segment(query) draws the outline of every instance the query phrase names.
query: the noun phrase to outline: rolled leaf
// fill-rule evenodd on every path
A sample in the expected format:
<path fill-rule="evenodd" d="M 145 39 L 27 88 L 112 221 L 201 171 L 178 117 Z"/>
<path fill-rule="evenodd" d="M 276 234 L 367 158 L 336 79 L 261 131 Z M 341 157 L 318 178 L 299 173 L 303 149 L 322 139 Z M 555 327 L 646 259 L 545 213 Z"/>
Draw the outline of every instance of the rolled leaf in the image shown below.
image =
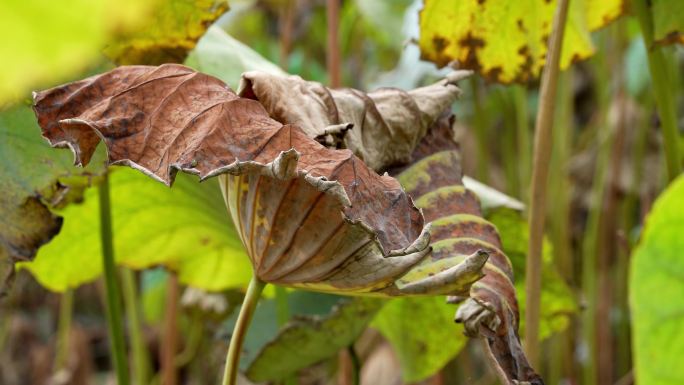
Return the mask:
<path fill-rule="evenodd" d="M 520 344 L 518 333 L 519 312 L 513 280 L 512 264 L 503 252 L 500 237 L 495 226 L 483 218 L 478 197 L 463 186 L 459 149 L 453 140 L 450 117 L 443 117 L 425 136 L 412 155 L 413 164 L 398 174 L 398 179 L 422 210 L 426 220 L 432 224 L 430 231 L 433 252 L 420 263 L 433 267 L 441 263 L 450 263 L 454 255 L 461 255 L 484 250 L 491 256 L 484 267 L 485 276 L 472 286 L 469 297 L 451 296 L 448 300 L 453 303 L 462 303 L 456 314 L 456 321 L 464 323 L 466 334 L 472 337 L 481 337 L 486 341 L 485 345 L 502 379 L 508 384 L 520 383 L 543 384 L 542 380 L 529 365 Z"/>

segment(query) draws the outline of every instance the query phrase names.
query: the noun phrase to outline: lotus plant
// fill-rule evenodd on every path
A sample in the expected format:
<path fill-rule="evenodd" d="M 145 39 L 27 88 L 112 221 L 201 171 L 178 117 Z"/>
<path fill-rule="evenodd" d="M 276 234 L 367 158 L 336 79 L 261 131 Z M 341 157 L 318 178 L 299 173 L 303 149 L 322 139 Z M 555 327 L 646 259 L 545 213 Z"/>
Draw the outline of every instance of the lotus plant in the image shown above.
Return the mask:
<path fill-rule="evenodd" d="M 414 90 L 382 89 L 369 93 L 351 89 L 331 89 L 295 76 L 283 77 L 254 72 L 244 74 L 237 94 L 217 79 L 180 65 L 124 66 L 96 76 L 34 94 L 34 108 L 43 134 L 54 147 L 70 147 L 78 165 L 87 165 L 100 141 L 106 145 L 108 165 L 126 165 L 170 186 L 178 170 L 205 178 L 218 177 L 226 206 L 252 264 L 254 272 L 230 343 L 223 384 L 234 384 L 242 341 L 260 294 L 266 283 L 344 295 L 389 297 L 396 296 L 447 295 L 451 302 L 463 302 L 455 315 L 469 335 L 482 337 L 506 383 L 543 383 L 526 361 L 517 336 L 518 316 L 511 264 L 502 251 L 496 227 L 482 219 L 478 198 L 462 186 L 459 150 L 452 137 L 450 107 L 461 92 L 455 83 L 470 73 L 457 70 L 435 84 Z"/>

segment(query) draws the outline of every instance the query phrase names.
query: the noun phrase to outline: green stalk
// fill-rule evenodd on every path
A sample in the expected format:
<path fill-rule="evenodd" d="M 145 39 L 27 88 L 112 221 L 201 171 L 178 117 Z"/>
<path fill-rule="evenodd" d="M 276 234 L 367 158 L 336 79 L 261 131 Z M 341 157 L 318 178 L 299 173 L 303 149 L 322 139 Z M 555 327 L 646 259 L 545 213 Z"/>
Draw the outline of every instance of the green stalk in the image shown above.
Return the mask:
<path fill-rule="evenodd" d="M 477 142 L 477 172 L 478 178 L 481 182 L 486 183 L 488 182 L 489 172 L 488 163 L 489 165 L 489 150 L 487 138 L 487 121 L 482 104 L 483 102 L 477 77 L 471 76 L 470 81 L 473 97 L 474 104 L 473 115 L 473 124 Z"/>
<path fill-rule="evenodd" d="M 348 348 L 348 350 L 351 362 L 352 372 L 352 385 L 360 385 L 360 380 L 361 362 L 355 349 L 352 343 Z"/>
<path fill-rule="evenodd" d="M 564 280 L 569 283 L 574 281 L 570 232 L 570 182 L 567 174 L 573 129 L 573 116 L 572 71 L 565 71 L 559 75 L 558 104 L 555 121 L 557 122 L 556 132 L 551 167 L 557 172 L 551 173 L 549 183 L 553 201 L 548 207 L 551 233 L 554 255 L 554 261 Z M 571 340 L 568 327 L 564 332 L 557 334 L 551 338 L 548 345 L 550 356 L 548 361 L 549 373 L 545 378 L 551 384 L 558 384 L 563 377 L 571 371 L 567 364 L 572 361 Z"/>
<path fill-rule="evenodd" d="M 237 374 L 239 366 L 239 360 L 242 347 L 248 328 L 262 292 L 266 284 L 257 277 L 255 273 L 250 282 L 237 320 L 231 338 L 226 360 L 222 385 L 236 385 Z"/>
<path fill-rule="evenodd" d="M 669 67 L 666 60 L 665 54 L 662 48 L 654 45 L 653 24 L 652 14 L 646 0 L 632 0 L 632 7 L 639 22 L 646 47 L 650 73 L 652 81 L 652 87 L 660 119 L 669 181 L 674 180 L 682 171 L 681 158 L 679 152 L 679 134 L 677 124 L 675 97 L 670 88 L 673 81 Z"/>
<path fill-rule="evenodd" d="M 60 302 L 59 313 L 57 345 L 54 370 L 58 372 L 66 367 L 68 360 L 69 344 L 69 340 L 71 329 L 73 310 L 73 298 L 74 294 L 73 290 L 68 289 L 61 295 Z"/>
<path fill-rule="evenodd" d="M 118 385 L 126 385 L 130 384 L 128 366 L 126 359 L 125 344 L 123 332 L 123 325 L 121 313 L 121 301 L 114 256 L 110 200 L 109 189 L 109 179 L 107 174 L 105 174 L 99 188 L 100 231 L 101 237 L 103 264 L 103 276 L 106 294 L 106 311 L 108 323 L 108 333 L 110 341 L 110 348 Z"/>
<path fill-rule="evenodd" d="M 513 145 L 517 140 L 517 123 L 515 119 L 504 119 L 502 123 L 503 127 L 502 138 L 500 150 L 502 157 L 502 165 L 504 169 L 506 181 L 506 193 L 519 199 L 521 189 L 520 168 L 517 145 Z M 515 95 L 511 87 L 508 87 L 497 93 L 497 104 L 494 106 L 502 112 L 504 116 L 515 116 L 517 113 L 514 99 Z"/>
<path fill-rule="evenodd" d="M 132 355 L 133 367 L 133 375 L 136 384 L 148 384 L 150 365 L 149 358 L 143 336 L 140 306 L 138 298 L 137 288 L 135 274 L 132 270 L 124 268 L 120 270 L 122 279 L 124 304 L 126 311 L 130 333 Z"/>
<path fill-rule="evenodd" d="M 542 245 L 544 230 L 547 184 L 551 152 L 553 144 L 552 133 L 557 81 L 559 70 L 559 63 L 566 20 L 569 0 L 559 0 L 556 10 L 545 66 L 542 76 L 539 108 L 536 121 L 530 207 L 528 257 L 526 263 L 526 306 L 525 323 L 526 327 L 525 340 L 525 347 L 530 363 L 534 366 L 538 366 L 539 360 L 539 331 L 542 257 Z"/>
<path fill-rule="evenodd" d="M 283 287 L 275 285 L 275 293 L 276 313 L 278 325 L 279 327 L 283 327 L 289 321 L 290 317 L 290 313 L 288 297 L 289 295 L 287 291 L 288 290 Z M 296 385 L 297 381 L 295 375 L 291 375 L 284 379 L 283 384 L 286 385 Z"/>
<path fill-rule="evenodd" d="M 287 290 L 283 287 L 275 285 L 275 295 L 276 311 L 278 326 L 281 327 L 285 325 L 288 321 L 290 317 L 289 304 L 288 299 L 288 295 Z"/>
<path fill-rule="evenodd" d="M 202 340 L 203 325 L 200 310 L 194 309 L 190 317 L 190 325 L 188 335 L 186 341 L 184 350 L 175 357 L 175 364 L 178 369 L 189 364 L 196 355 L 200 347 Z"/>
<path fill-rule="evenodd" d="M 510 86 L 513 94 L 513 99 L 515 111 L 516 125 L 517 147 L 519 178 L 524 183 L 519 183 L 520 187 L 519 195 L 523 200 L 528 198 L 528 190 L 525 182 L 530 180 L 531 160 L 531 143 L 528 123 L 529 115 L 527 103 L 527 91 L 525 87 L 520 85 Z"/>
<path fill-rule="evenodd" d="M 166 303 L 164 317 L 163 335 L 160 347 L 160 361 L 161 381 L 163 385 L 176 385 L 178 382 L 177 369 L 175 361 L 177 352 L 178 330 L 178 319 L 179 315 L 178 308 L 179 285 L 177 275 L 170 271 L 167 286 L 167 290 Z"/>
<path fill-rule="evenodd" d="M 597 118 L 593 129 L 594 139 L 598 144 L 596 161 L 590 194 L 590 205 L 587 221 L 583 236 L 582 250 L 582 270 L 581 274 L 582 292 L 586 308 L 582 314 L 582 338 L 587 347 L 588 358 L 584 364 L 582 373 L 583 379 L 582 383 L 586 385 L 594 385 L 598 383 L 600 377 L 606 377 L 608 371 L 600 366 L 599 358 L 605 359 L 605 355 L 599 357 L 599 345 L 598 322 L 608 322 L 597 317 L 598 311 L 599 297 L 602 293 L 599 289 L 599 275 L 604 276 L 606 269 L 605 257 L 602 253 L 602 248 L 605 241 L 604 230 L 607 224 L 603 209 L 607 190 L 609 165 L 614 144 L 616 130 L 609 126 L 608 117 L 611 98 L 611 81 L 622 82 L 621 74 L 610 70 L 615 64 L 611 59 L 620 56 L 621 51 L 609 45 L 611 35 L 606 34 L 612 31 L 606 31 L 601 42 L 603 48 L 594 60 L 594 69 L 596 74 L 596 86 L 598 106 Z M 601 290 L 605 290 L 605 286 L 601 286 Z M 605 334 L 605 329 L 600 330 Z"/>
<path fill-rule="evenodd" d="M 290 317 L 290 313 L 288 297 L 289 295 L 287 291 L 288 290 L 283 287 L 275 285 L 275 293 L 276 313 L 278 325 L 279 327 L 283 327 L 289 321 Z M 291 375 L 284 379 L 283 384 L 286 385 L 297 385 L 297 380 L 295 375 Z"/>

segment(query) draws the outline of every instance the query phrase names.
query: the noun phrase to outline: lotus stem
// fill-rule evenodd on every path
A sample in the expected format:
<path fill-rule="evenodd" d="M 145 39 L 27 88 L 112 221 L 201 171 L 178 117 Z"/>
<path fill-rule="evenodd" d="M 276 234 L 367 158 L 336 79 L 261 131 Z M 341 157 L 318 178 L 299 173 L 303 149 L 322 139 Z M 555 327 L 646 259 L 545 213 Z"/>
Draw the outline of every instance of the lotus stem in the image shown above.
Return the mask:
<path fill-rule="evenodd" d="M 66 368 L 68 362 L 69 348 L 69 339 L 71 330 L 73 309 L 73 300 L 74 294 L 73 289 L 68 289 L 62 294 L 60 299 L 58 327 L 57 348 L 54 368 L 56 373 Z"/>
<path fill-rule="evenodd" d="M 351 360 L 352 378 L 352 385 L 360 385 L 360 380 L 361 362 L 359 357 L 355 349 L 353 344 L 348 347 L 349 356 Z"/>
<path fill-rule="evenodd" d="M 143 336 L 141 314 L 140 306 L 135 273 L 129 269 L 122 269 L 121 274 L 124 304 L 129 327 L 133 366 L 133 375 L 136 384 L 148 384 L 150 366 L 149 357 Z"/>
<path fill-rule="evenodd" d="M 161 370 L 162 385 L 176 385 L 178 381 L 175 359 L 177 351 L 178 339 L 178 299 L 179 285 L 177 275 L 170 271 L 167 283 L 164 329 L 160 352 Z"/>
<path fill-rule="evenodd" d="M 110 341 L 110 353 L 112 357 L 118 385 L 130 385 L 129 373 L 125 350 L 125 341 L 123 333 L 123 324 L 122 319 L 120 290 L 117 278 L 117 274 L 114 255 L 109 188 L 109 180 L 108 175 L 106 172 L 99 188 L 100 232 L 102 249 L 104 280 L 106 295 L 106 309 L 108 328 L 108 333 Z"/>
<path fill-rule="evenodd" d="M 529 220 L 529 250 L 526 265 L 526 285 L 525 344 L 526 352 L 532 366 L 538 366 L 539 350 L 539 333 L 542 251 L 542 244 L 544 228 L 547 183 L 552 144 L 552 131 L 557 82 L 559 71 L 559 64 L 569 0 L 560 0 L 557 5 L 549 47 L 541 82 L 540 101 L 536 122 L 534 142 L 534 150 Z"/>
<path fill-rule="evenodd" d="M 639 22 L 646 47 L 650 74 L 652 79 L 652 87 L 660 119 L 668 174 L 668 181 L 674 180 L 682 171 L 681 158 L 679 152 L 679 137 L 675 104 L 675 97 L 669 88 L 672 83 L 671 74 L 663 48 L 654 45 L 653 21 L 651 12 L 646 0 L 632 0 L 632 7 Z"/>
<path fill-rule="evenodd" d="M 329 85 L 333 88 L 341 87 L 340 53 L 338 34 L 340 0 L 327 0 L 326 12 L 327 14 L 327 70 L 329 78 Z"/>
<path fill-rule="evenodd" d="M 222 385 L 235 385 L 239 366 L 239 360 L 242 347 L 248 328 L 260 297 L 266 283 L 260 280 L 255 273 L 250 282 L 232 334 L 227 355 Z"/>

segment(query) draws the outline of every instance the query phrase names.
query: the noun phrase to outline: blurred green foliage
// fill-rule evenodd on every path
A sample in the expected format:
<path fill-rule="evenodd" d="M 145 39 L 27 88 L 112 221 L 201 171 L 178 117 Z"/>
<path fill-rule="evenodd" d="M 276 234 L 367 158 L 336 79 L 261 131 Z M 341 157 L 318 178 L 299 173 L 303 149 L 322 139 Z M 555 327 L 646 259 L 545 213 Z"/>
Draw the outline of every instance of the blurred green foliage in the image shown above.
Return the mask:
<path fill-rule="evenodd" d="M 681 329 L 684 324 L 684 261 L 681 254 L 684 249 L 684 176 L 680 176 L 663 193 L 655 202 L 653 209 L 647 218 L 645 228 L 638 246 L 633 252 L 630 270 L 630 285 L 629 294 L 633 323 L 634 353 L 636 380 L 638 384 L 659 385 L 667 385 L 684 383 L 684 373 L 681 369 L 681 359 L 684 355 L 684 334 Z"/>

